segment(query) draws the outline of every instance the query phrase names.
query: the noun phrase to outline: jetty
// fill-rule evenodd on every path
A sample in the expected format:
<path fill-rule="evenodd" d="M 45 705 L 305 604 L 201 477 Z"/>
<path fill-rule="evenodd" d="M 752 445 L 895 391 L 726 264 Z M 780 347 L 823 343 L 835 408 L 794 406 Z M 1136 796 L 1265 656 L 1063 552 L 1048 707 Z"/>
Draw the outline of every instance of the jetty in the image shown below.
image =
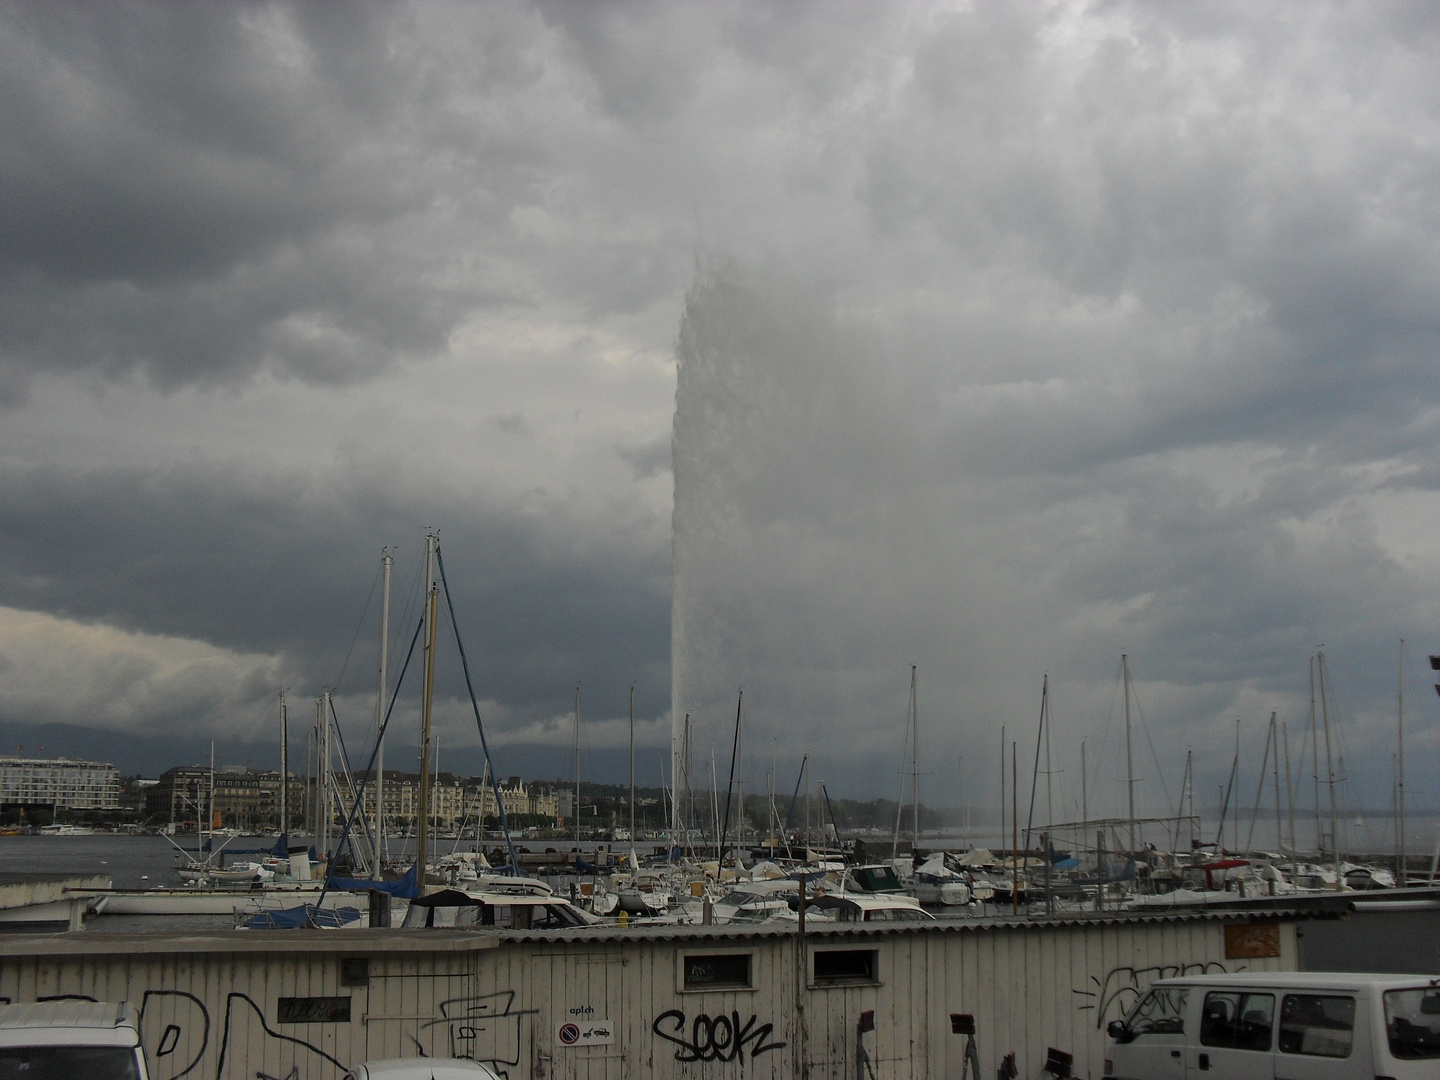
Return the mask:
<path fill-rule="evenodd" d="M 108 874 L 70 874 L 6 872 L 0 874 L 0 924 L 61 924 L 73 930 L 78 930 L 96 890 L 109 890 L 112 880 Z"/>

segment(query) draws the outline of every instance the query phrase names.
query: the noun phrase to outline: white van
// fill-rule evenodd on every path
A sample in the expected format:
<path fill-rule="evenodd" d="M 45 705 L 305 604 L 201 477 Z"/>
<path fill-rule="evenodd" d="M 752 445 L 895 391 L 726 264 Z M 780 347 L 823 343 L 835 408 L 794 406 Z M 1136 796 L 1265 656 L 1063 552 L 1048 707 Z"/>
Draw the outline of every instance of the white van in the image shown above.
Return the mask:
<path fill-rule="evenodd" d="M 134 1015 L 126 1003 L 111 1004 L 83 1000 L 65 999 L 37 1003 L 0 1005 L 0 1078 L 22 1080 L 147 1080 L 146 1064 Z"/>
<path fill-rule="evenodd" d="M 1377 974 L 1255 972 L 1165 979 L 1153 983 L 1124 1020 L 1113 1021 L 1106 1030 L 1113 1041 L 1104 1063 L 1108 1080 L 1368 1080 L 1440 1080 L 1440 978 Z"/>

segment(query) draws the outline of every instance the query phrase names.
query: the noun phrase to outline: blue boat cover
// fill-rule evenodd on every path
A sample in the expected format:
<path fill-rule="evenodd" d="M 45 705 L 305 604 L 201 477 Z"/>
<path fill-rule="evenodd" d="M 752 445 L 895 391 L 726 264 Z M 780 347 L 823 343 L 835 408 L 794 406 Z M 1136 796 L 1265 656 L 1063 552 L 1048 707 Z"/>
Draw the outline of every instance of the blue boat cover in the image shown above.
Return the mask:
<path fill-rule="evenodd" d="M 1079 864 L 1078 859 L 1072 856 L 1064 855 L 1058 852 L 1052 847 L 1049 853 L 1049 857 L 1054 867 L 1061 870 L 1068 870 L 1077 868 Z"/>
<path fill-rule="evenodd" d="M 366 879 L 331 877 L 328 882 L 328 888 L 343 891 L 359 891 L 368 890 L 384 892 L 399 898 L 416 899 L 419 895 L 417 866 L 413 866 L 401 879 L 389 882 Z"/>
<path fill-rule="evenodd" d="M 244 925 L 249 929 L 338 928 L 346 924 L 360 919 L 360 910 L 351 906 L 334 909 L 317 909 L 312 905 L 306 904 L 299 907 L 262 912 L 250 918 Z"/>

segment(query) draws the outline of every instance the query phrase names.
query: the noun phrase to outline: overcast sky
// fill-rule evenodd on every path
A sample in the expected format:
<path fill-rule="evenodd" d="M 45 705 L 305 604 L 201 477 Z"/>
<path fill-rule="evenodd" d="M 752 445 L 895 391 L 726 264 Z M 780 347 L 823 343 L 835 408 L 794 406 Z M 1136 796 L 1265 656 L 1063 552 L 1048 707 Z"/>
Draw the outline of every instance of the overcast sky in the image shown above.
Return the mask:
<path fill-rule="evenodd" d="M 747 688 L 746 778 L 759 790 L 773 761 L 786 791 L 805 752 L 838 794 L 895 792 L 912 662 L 919 667 L 924 800 L 993 806 L 1003 723 L 1029 772 L 1044 672 L 1053 685 L 1055 816 L 1079 816 L 1079 743 L 1086 740 L 1091 814 L 1119 810 L 1118 657 L 1128 651 L 1145 724 L 1140 801 L 1153 813 L 1175 799 L 1187 748 L 1196 753 L 1197 802 L 1215 803 L 1241 719 L 1248 808 L 1272 708 L 1289 724 L 1294 759 L 1308 721 L 1308 656 L 1325 646 L 1352 803 L 1382 810 L 1390 804 L 1398 638 L 1408 638 L 1411 799 L 1434 804 L 1440 722 L 1425 655 L 1440 650 L 1440 365 L 1440 21 L 1430 4 L 706 4 L 8 5 L 0 11 L 0 729 L 59 723 L 165 739 L 189 752 L 211 733 L 266 753 L 281 685 L 298 704 L 332 684 L 357 743 L 371 721 L 380 547 L 396 544 L 396 650 L 427 526 L 438 528 L 482 707 L 505 773 L 564 769 L 577 683 L 594 767 L 618 779 L 631 682 L 647 776 L 670 739 L 672 507 L 677 529 L 674 706 L 695 716 L 696 770 L 725 769 L 736 689 Z M 441 738 L 467 761 L 476 739 L 452 652 L 441 695 Z"/>

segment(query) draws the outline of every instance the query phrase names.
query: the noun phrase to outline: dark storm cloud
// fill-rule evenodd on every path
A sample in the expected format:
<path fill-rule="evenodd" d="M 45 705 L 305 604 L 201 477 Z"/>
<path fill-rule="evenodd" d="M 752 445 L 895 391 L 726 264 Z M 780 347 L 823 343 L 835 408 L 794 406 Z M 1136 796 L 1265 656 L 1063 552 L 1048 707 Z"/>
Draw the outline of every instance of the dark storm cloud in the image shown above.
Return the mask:
<path fill-rule="evenodd" d="M 241 379 L 261 366 L 301 379 L 342 382 L 365 378 L 400 358 L 441 350 L 461 315 L 487 297 L 486 284 L 446 285 L 433 248 L 436 200 L 474 185 L 504 203 L 502 172 L 524 154 L 518 146 L 458 186 L 413 114 L 427 92 L 422 72 L 395 55 L 394 38 L 405 30 L 406 12 L 388 7 L 174 6 L 143 4 L 11 7 L 0 16 L 0 251 L 0 356 L 13 397 L 30 370 L 95 368 L 117 376 L 139 370 L 163 387 Z"/>
<path fill-rule="evenodd" d="M 402 651 L 414 626 L 400 624 L 419 570 L 423 509 L 416 501 L 348 478 L 253 472 L 235 465 L 148 470 L 130 469 L 73 476 L 47 471 L 6 474 L 0 499 L 0 533 L 7 537 L 0 604 L 159 635 L 203 641 L 242 653 L 279 656 L 281 670 L 300 694 L 336 683 L 367 598 L 374 586 L 381 544 L 400 545 L 394 588 L 394 634 Z M 578 543 L 573 523 L 540 519 L 495 499 L 448 516 L 440 533 L 448 575 L 479 695 L 503 701 L 518 723 L 561 713 L 576 681 L 591 683 L 613 713 L 634 678 L 647 716 L 663 709 L 667 573 L 662 552 L 629 550 L 621 538 L 592 536 Z M 341 688 L 366 694 L 372 678 L 378 597 L 372 594 L 364 634 Z M 458 669 L 441 672 L 441 693 L 463 693 Z M 275 684 L 254 688 L 259 699 L 274 694 Z"/>
<path fill-rule="evenodd" d="M 1297 705 L 1309 650 L 1324 640 L 1351 702 L 1343 724 L 1358 744 L 1381 728 L 1399 628 L 1426 625 L 1440 582 L 1433 546 L 1440 289 L 1438 19 L 1426 5 L 977 4 L 877 4 L 34 6 L 0 10 L 0 391 L 0 532 L 12 554 L 0 568 L 0 656 L 39 662 L 52 644 L 97 692 L 7 700 L 63 723 L 92 704 L 100 726 L 198 714 L 337 677 L 383 542 L 416 556 L 421 525 L 440 524 L 482 698 L 509 735 L 558 739 L 577 679 L 593 719 L 618 716 L 633 677 L 649 719 L 663 713 L 673 345 L 680 325 L 681 379 L 674 430 L 677 707 L 726 732 L 743 683 L 759 741 L 781 757 L 813 750 L 854 790 L 887 791 L 911 663 L 917 662 L 935 762 L 990 755 L 1000 723 L 1031 723 L 1041 671 L 1050 670 L 1073 737 L 1102 721 L 1119 651 L 1130 652 L 1163 753 L 1195 740 L 1201 776 L 1227 766 L 1233 719 Z M 369 691 L 354 659 L 342 690 L 352 712 Z M 442 708 L 447 724 L 465 719 L 452 672 Z"/>

